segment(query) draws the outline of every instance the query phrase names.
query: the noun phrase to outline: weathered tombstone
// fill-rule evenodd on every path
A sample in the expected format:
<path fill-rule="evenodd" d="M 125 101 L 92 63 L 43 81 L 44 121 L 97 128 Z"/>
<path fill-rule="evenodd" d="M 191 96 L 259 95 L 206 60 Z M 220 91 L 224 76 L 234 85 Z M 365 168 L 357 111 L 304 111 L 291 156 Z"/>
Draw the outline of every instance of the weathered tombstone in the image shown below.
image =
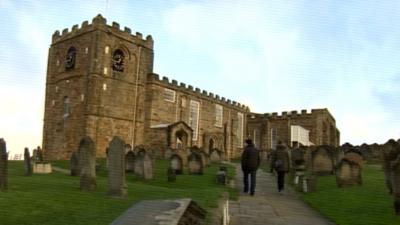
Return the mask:
<path fill-rule="evenodd" d="M 333 168 L 334 170 L 333 162 L 329 146 L 318 146 L 317 149 L 312 152 L 312 173 L 318 175 L 328 175 L 333 174 Z"/>
<path fill-rule="evenodd" d="M 390 194 L 394 193 L 393 192 L 392 177 L 393 170 L 392 169 L 392 162 L 397 159 L 398 155 L 400 154 L 399 145 L 399 144 L 392 139 L 391 139 L 382 146 L 382 165 L 384 172 L 386 185 L 388 189 Z"/>
<path fill-rule="evenodd" d="M 362 185 L 361 166 L 356 162 L 345 158 L 341 160 L 336 169 L 336 180 L 338 187 L 347 187 L 359 185 Z"/>
<path fill-rule="evenodd" d="M 80 142 L 78 151 L 79 159 L 79 166 L 81 170 L 80 173 L 80 189 L 86 191 L 94 191 L 96 188 L 96 179 L 95 164 L 96 166 L 95 157 L 95 151 L 94 144 L 91 138 L 89 137 L 84 137 Z"/>
<path fill-rule="evenodd" d="M 170 159 L 171 157 L 174 152 L 171 148 L 167 148 L 164 153 L 164 158 L 166 159 Z"/>
<path fill-rule="evenodd" d="M 30 157 L 30 153 L 28 148 L 25 148 L 24 151 L 24 174 L 25 176 L 29 176 L 32 175 L 32 169 Z"/>
<path fill-rule="evenodd" d="M 344 159 L 348 159 L 346 160 L 351 161 L 358 164 L 361 168 L 363 165 L 363 158 L 362 153 L 358 150 L 354 148 L 352 148 L 348 150 L 344 153 Z"/>
<path fill-rule="evenodd" d="M 107 195 L 118 198 L 122 198 L 126 197 L 127 193 L 127 189 L 125 181 L 125 144 L 122 139 L 118 137 L 114 137 L 109 145 L 109 151 L 108 156 L 109 160 L 108 177 L 108 190 Z"/>
<path fill-rule="evenodd" d="M 8 154 L 6 148 L 6 143 L 3 138 L 0 138 L 0 191 L 7 191 L 8 187 Z"/>
<path fill-rule="evenodd" d="M 79 163 L 78 154 L 77 152 L 73 152 L 71 155 L 70 160 L 70 175 L 72 176 L 76 176 L 80 175 Z"/>
<path fill-rule="evenodd" d="M 37 149 L 34 149 L 32 153 L 32 161 L 34 164 L 37 160 Z"/>
<path fill-rule="evenodd" d="M 307 177 L 303 177 L 302 182 L 302 191 L 306 193 L 311 193 L 316 191 L 317 187 L 317 181 L 315 176 L 305 176 Z"/>
<path fill-rule="evenodd" d="M 203 167 L 200 155 L 194 152 L 192 152 L 188 157 L 188 164 L 189 174 L 196 175 L 202 175 L 203 173 Z"/>
<path fill-rule="evenodd" d="M 170 167 L 169 167 L 167 171 L 167 181 L 170 182 L 175 182 L 176 180 L 176 175 L 175 170 Z"/>
<path fill-rule="evenodd" d="M 128 151 L 128 152 L 125 157 L 125 163 L 126 167 L 125 168 L 126 172 L 134 172 L 135 159 L 135 155 L 133 151 Z"/>
<path fill-rule="evenodd" d="M 142 179 L 148 180 L 153 179 L 153 161 L 149 154 L 143 149 L 141 150 L 139 150 L 135 159 L 135 165 L 134 163 L 135 172 L 136 176 Z"/>
<path fill-rule="evenodd" d="M 221 161 L 221 157 L 219 151 L 217 149 L 213 149 L 210 153 L 210 160 L 212 163 L 216 163 Z"/>
<path fill-rule="evenodd" d="M 394 202 L 394 209 L 396 214 L 399 215 L 400 215 L 400 153 L 399 153 L 396 159 L 391 162 L 391 182 L 393 190 Z"/>
<path fill-rule="evenodd" d="M 218 184 L 225 185 L 226 183 L 226 172 L 227 168 L 223 166 L 222 165 L 219 169 L 219 170 L 216 175 L 216 183 Z"/>
<path fill-rule="evenodd" d="M 43 150 L 39 147 L 41 146 L 37 146 L 36 163 L 37 162 L 42 162 L 44 161 L 43 154 Z"/>
<path fill-rule="evenodd" d="M 206 152 L 202 151 L 200 151 L 199 154 L 201 158 L 202 162 L 202 163 L 204 166 L 208 166 L 210 165 L 209 158 L 208 154 Z"/>
<path fill-rule="evenodd" d="M 174 172 L 174 173 L 178 175 L 183 173 L 183 166 L 182 159 L 179 155 L 173 154 L 170 158 L 170 167 Z"/>

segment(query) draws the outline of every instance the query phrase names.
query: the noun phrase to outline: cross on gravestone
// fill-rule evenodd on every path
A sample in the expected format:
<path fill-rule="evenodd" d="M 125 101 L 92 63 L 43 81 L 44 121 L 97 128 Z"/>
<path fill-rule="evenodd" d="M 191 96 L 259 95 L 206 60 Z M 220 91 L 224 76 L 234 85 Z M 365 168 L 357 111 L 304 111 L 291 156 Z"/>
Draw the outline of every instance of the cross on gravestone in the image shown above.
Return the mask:
<path fill-rule="evenodd" d="M 96 182 L 96 175 L 95 168 L 96 164 L 95 159 L 95 152 L 94 143 L 90 137 L 84 137 L 80 142 L 78 152 L 79 160 L 78 158 L 80 169 L 80 189 L 86 191 L 93 191 L 95 190 L 97 185 Z"/>
<path fill-rule="evenodd" d="M 8 187 L 8 154 L 6 148 L 6 143 L 3 138 L 0 138 L 0 191 L 7 191 Z"/>
<path fill-rule="evenodd" d="M 202 175 L 203 173 L 203 167 L 200 155 L 194 152 L 192 152 L 188 157 L 188 164 L 189 174 L 196 175 Z"/>
<path fill-rule="evenodd" d="M 25 176 L 29 176 L 32 175 L 32 168 L 31 164 L 30 153 L 28 148 L 25 148 L 24 151 L 24 174 Z"/>
<path fill-rule="evenodd" d="M 118 137 L 114 137 L 110 143 L 109 146 L 108 159 L 109 157 L 108 180 L 108 190 L 107 195 L 114 197 L 121 198 L 126 197 L 127 193 L 127 187 L 125 181 L 125 144 L 122 139 Z"/>
<path fill-rule="evenodd" d="M 78 154 L 77 152 L 73 152 L 71 155 L 70 160 L 70 175 L 72 176 L 76 176 L 80 175 L 79 160 Z"/>

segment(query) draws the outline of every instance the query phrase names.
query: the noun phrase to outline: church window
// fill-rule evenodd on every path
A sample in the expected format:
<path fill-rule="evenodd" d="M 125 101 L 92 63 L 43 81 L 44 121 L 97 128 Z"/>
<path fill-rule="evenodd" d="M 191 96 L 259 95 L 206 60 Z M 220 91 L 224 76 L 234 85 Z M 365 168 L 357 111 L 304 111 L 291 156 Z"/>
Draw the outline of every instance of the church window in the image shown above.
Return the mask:
<path fill-rule="evenodd" d="M 188 124 L 193 130 L 193 140 L 196 141 L 198 137 L 198 131 L 199 113 L 199 102 L 197 101 L 191 100 L 190 103 L 189 124 Z"/>
<path fill-rule="evenodd" d="M 76 53 L 76 49 L 74 47 L 70 47 L 68 51 L 66 56 L 65 67 L 67 70 L 72 69 L 75 67 Z"/>
<path fill-rule="evenodd" d="M 115 71 L 122 72 L 124 71 L 124 67 L 125 61 L 124 63 L 125 57 L 123 51 L 119 49 L 118 49 L 114 51 L 112 58 L 112 69 Z"/>
<path fill-rule="evenodd" d="M 176 92 L 173 90 L 165 88 L 164 91 L 164 95 L 163 93 L 164 99 L 165 101 L 174 102 L 175 102 L 175 98 Z"/>
<path fill-rule="evenodd" d="M 215 126 L 220 127 L 222 127 L 223 113 L 223 107 L 220 105 L 216 104 L 215 107 Z"/>
<path fill-rule="evenodd" d="M 63 110 L 63 115 L 64 117 L 68 117 L 70 113 L 70 101 L 68 97 L 69 96 L 65 96 L 63 101 L 64 105 Z"/>

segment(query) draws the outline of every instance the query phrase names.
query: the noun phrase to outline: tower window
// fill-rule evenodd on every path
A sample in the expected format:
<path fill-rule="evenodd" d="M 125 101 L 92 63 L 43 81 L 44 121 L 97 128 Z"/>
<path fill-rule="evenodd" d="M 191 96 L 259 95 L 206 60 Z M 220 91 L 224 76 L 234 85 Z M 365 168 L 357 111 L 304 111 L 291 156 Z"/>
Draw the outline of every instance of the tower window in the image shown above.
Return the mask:
<path fill-rule="evenodd" d="M 220 105 L 216 104 L 215 107 L 215 126 L 220 127 L 222 127 L 223 111 L 223 107 Z"/>
<path fill-rule="evenodd" d="M 68 117 L 70 113 L 70 101 L 68 97 L 69 96 L 65 96 L 63 102 L 64 103 L 63 114 L 64 117 Z"/>
<path fill-rule="evenodd" d="M 66 56 L 65 67 L 68 71 L 68 69 L 73 69 L 75 67 L 76 53 L 76 49 L 74 47 L 70 47 L 68 51 Z"/>
<path fill-rule="evenodd" d="M 243 117 L 244 117 L 243 113 L 239 113 L 239 111 L 237 115 L 238 119 L 237 133 L 238 141 L 238 147 L 243 147 L 243 133 L 244 121 Z"/>
<path fill-rule="evenodd" d="M 167 101 L 171 102 L 175 102 L 175 98 L 176 92 L 170 89 L 165 88 L 164 91 L 164 100 Z"/>
<path fill-rule="evenodd" d="M 119 49 L 118 49 L 114 51 L 112 59 L 112 69 L 115 71 L 123 72 L 124 70 L 124 53 Z"/>
<path fill-rule="evenodd" d="M 198 132 L 199 113 L 200 107 L 199 102 L 191 100 L 190 103 L 189 121 L 189 124 L 188 124 L 193 130 L 193 140 L 195 141 L 197 140 Z"/>

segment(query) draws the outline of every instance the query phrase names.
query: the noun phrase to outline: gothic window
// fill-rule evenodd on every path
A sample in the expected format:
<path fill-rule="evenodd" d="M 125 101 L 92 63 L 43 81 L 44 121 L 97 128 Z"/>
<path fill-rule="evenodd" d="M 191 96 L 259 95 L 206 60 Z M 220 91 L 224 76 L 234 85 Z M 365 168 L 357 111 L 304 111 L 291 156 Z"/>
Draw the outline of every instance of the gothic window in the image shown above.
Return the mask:
<path fill-rule="evenodd" d="M 63 115 L 64 117 L 68 117 L 70 113 L 70 102 L 68 96 L 65 96 L 63 102 L 64 105 L 63 110 Z"/>
<path fill-rule="evenodd" d="M 170 89 L 165 88 L 164 91 L 164 100 L 167 101 L 171 102 L 175 102 L 175 96 L 176 92 Z"/>
<path fill-rule="evenodd" d="M 76 49 L 74 47 L 70 47 L 68 51 L 66 56 L 65 67 L 67 70 L 72 69 L 75 67 L 76 53 Z"/>
<path fill-rule="evenodd" d="M 220 105 L 216 104 L 215 107 L 215 126 L 220 127 L 222 127 L 223 113 L 223 107 Z"/>
<path fill-rule="evenodd" d="M 189 123 L 188 125 L 193 129 L 193 140 L 195 141 L 197 140 L 198 132 L 199 113 L 199 102 L 191 100 L 190 103 Z"/>
<path fill-rule="evenodd" d="M 124 70 L 124 63 L 125 57 L 123 51 L 119 49 L 118 49 L 114 51 L 112 58 L 112 68 L 114 71 L 123 72 Z"/>
<path fill-rule="evenodd" d="M 243 113 L 239 113 L 239 111 L 237 115 L 238 117 L 238 124 L 237 129 L 238 147 L 243 147 L 243 128 L 244 126 Z"/>

